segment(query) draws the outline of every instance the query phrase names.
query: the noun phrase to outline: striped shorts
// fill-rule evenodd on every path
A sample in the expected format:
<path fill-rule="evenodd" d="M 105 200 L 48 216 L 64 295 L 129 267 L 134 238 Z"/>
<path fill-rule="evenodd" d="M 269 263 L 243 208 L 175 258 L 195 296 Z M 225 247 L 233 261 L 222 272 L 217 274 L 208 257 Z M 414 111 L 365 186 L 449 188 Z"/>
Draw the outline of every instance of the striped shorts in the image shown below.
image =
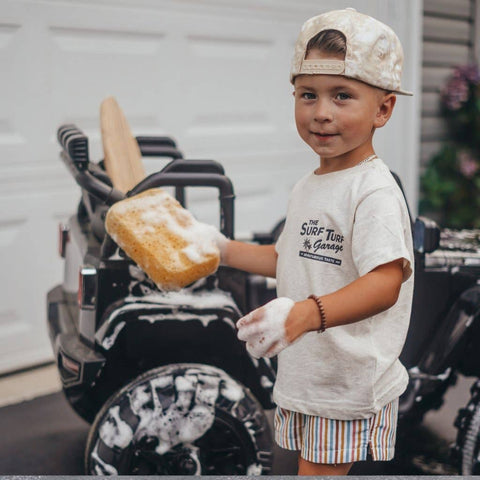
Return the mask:
<path fill-rule="evenodd" d="M 274 420 L 275 428 L 275 440 L 280 447 L 290 450 L 300 451 L 301 457 L 308 461 L 316 463 L 329 464 L 347 463 L 366 460 L 369 451 L 374 461 L 388 461 L 394 457 L 398 411 L 398 398 L 381 409 L 375 416 L 366 419 L 350 420 L 337 420 L 304 414 L 277 407 Z"/>

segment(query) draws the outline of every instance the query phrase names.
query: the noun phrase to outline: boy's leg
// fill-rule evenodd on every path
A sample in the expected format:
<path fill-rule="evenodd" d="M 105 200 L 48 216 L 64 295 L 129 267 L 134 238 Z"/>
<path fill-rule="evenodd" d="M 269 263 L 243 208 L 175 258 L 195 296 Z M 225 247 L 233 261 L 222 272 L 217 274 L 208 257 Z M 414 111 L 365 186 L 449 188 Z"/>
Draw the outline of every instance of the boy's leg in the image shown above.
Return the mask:
<path fill-rule="evenodd" d="M 298 475 L 311 476 L 315 476 L 326 475 L 330 476 L 341 475 L 347 475 L 347 474 L 354 463 L 328 464 L 314 463 L 306 460 L 302 458 L 299 453 L 298 458 Z"/>

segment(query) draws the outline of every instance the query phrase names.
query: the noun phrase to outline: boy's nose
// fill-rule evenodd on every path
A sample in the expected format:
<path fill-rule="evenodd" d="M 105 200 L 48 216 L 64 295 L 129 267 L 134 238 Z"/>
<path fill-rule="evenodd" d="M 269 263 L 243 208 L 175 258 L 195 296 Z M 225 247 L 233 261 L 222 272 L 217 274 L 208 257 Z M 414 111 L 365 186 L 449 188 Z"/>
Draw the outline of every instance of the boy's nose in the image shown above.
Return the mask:
<path fill-rule="evenodd" d="M 316 107 L 314 113 L 314 120 L 319 122 L 323 122 L 332 120 L 332 112 L 330 103 L 326 100 L 320 100 L 320 98 L 317 102 Z"/>

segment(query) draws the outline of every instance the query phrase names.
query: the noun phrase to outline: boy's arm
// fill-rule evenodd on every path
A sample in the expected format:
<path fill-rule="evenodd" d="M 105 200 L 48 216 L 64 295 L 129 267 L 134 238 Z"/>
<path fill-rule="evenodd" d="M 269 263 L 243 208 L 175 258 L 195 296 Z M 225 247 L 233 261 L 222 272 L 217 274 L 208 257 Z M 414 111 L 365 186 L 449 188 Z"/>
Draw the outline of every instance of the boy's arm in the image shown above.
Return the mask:
<path fill-rule="evenodd" d="M 238 338 L 247 342 L 247 350 L 254 356 L 258 358 L 262 356 L 271 357 L 278 353 L 306 332 L 318 330 L 321 324 L 321 319 L 317 303 L 312 299 L 307 299 L 295 302 L 287 298 L 279 298 L 255 310 L 241 319 L 236 325 L 239 329 Z M 396 303 L 404 276 L 403 267 L 403 258 L 381 265 L 339 290 L 321 297 L 322 304 L 324 308 L 327 328 L 353 323 L 375 315 L 390 308 Z"/>
<path fill-rule="evenodd" d="M 354 323 L 382 312 L 393 306 L 397 301 L 403 279 L 403 259 L 398 259 L 392 262 L 381 265 L 339 290 L 330 294 L 321 297 L 327 323 L 327 328 Z M 319 330 L 321 321 L 318 307 L 314 299 L 307 299 L 295 303 L 290 312 L 285 323 L 286 337 L 289 342 L 293 341 L 305 332 Z"/>
<path fill-rule="evenodd" d="M 222 264 L 252 273 L 275 278 L 276 274 L 277 254 L 274 245 L 262 245 L 245 243 L 233 240 L 229 240 L 224 247 L 222 254 Z"/>

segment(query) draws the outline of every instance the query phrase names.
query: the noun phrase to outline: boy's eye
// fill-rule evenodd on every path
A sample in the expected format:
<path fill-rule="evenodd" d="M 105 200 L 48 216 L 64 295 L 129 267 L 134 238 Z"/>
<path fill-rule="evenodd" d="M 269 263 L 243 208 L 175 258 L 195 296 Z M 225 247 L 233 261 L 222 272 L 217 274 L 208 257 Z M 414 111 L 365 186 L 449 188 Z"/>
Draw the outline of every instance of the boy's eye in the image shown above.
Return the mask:
<path fill-rule="evenodd" d="M 344 92 L 339 92 L 338 94 L 337 92 L 336 99 L 337 99 L 341 101 L 347 100 L 352 97 L 348 94 Z"/>
<path fill-rule="evenodd" d="M 303 94 L 302 92 L 301 98 L 302 98 L 306 100 L 314 100 L 316 97 L 316 95 L 310 92 L 304 92 Z"/>

